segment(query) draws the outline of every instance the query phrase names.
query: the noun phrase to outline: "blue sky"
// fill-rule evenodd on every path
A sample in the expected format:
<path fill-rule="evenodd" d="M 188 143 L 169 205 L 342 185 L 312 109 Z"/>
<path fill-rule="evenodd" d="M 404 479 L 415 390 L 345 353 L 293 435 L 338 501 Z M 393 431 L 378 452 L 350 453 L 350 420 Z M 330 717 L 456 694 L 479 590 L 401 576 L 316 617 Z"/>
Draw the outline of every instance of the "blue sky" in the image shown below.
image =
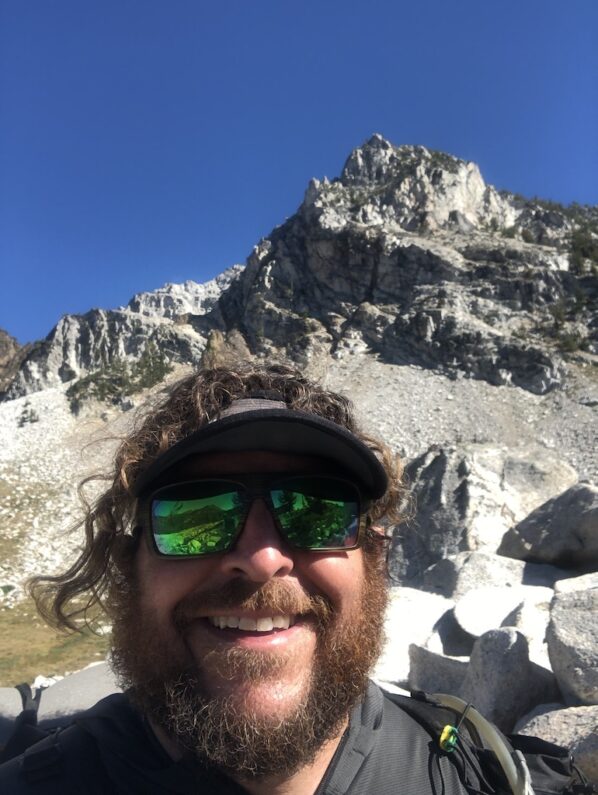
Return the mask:
<path fill-rule="evenodd" d="M 394 143 L 421 144 L 478 162 L 486 181 L 531 196 L 598 204 L 598 2 L 594 0 L 417 0 L 356 0 L 219 0 L 0 0 L 0 326 L 24 343 L 45 336 L 63 313 L 122 305 L 137 291 L 154 289 L 169 281 L 206 280 L 246 257 L 255 243 L 297 209 L 310 177 L 337 176 L 350 150 L 378 131 Z"/>

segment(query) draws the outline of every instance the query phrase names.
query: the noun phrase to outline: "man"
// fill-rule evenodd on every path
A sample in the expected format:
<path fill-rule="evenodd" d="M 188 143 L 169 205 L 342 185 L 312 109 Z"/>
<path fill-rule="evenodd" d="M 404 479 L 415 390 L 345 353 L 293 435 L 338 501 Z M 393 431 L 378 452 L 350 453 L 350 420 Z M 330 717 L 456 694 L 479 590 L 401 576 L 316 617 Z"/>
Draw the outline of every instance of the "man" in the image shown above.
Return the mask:
<path fill-rule="evenodd" d="M 33 588 L 42 614 L 60 627 L 75 629 L 101 605 L 113 621 L 113 664 L 126 692 L 109 697 L 78 718 L 77 723 L 0 767 L 0 791 L 14 793 L 278 793 L 282 794 L 466 792 L 448 755 L 439 754 L 426 731 L 367 678 L 380 650 L 386 594 L 386 542 L 381 523 L 398 521 L 402 492 L 400 466 L 383 443 L 365 436 L 357 427 L 348 402 L 285 366 L 242 366 L 201 372 L 183 380 L 119 447 L 109 486 L 85 517 L 86 547 L 64 575 L 38 578 Z"/>

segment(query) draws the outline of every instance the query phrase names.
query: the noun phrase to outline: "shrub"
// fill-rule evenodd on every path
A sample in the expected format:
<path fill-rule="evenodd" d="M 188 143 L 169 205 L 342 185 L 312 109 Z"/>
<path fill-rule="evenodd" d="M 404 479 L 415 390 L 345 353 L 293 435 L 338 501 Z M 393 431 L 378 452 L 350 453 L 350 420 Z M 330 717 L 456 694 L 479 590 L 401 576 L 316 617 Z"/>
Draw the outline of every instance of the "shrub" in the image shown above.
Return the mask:
<path fill-rule="evenodd" d="M 592 268 L 598 267 L 598 237 L 591 230 L 588 226 L 582 226 L 577 229 L 571 234 L 569 242 L 569 250 L 571 267 L 577 272 L 583 272 L 587 269 L 586 261 L 589 260 Z"/>
<path fill-rule="evenodd" d="M 136 393 L 153 386 L 163 380 L 172 369 L 154 341 L 150 341 L 137 361 L 131 365 L 117 357 L 101 368 L 79 379 L 68 388 L 66 394 L 69 400 L 71 409 L 74 413 L 78 412 L 85 401 L 96 400 L 107 403 L 118 404 L 122 397 Z"/>

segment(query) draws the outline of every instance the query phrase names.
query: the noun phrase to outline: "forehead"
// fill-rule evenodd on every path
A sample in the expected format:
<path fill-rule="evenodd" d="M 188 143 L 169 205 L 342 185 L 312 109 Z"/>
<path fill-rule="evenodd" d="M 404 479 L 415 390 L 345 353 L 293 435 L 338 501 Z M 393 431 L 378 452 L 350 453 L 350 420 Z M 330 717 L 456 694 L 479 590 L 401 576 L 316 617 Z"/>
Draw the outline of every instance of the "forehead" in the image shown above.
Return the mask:
<path fill-rule="evenodd" d="M 244 474 L 284 472 L 324 472 L 341 474 L 342 470 L 335 464 L 323 458 L 312 456 L 305 456 L 264 451 L 247 451 L 234 453 L 226 452 L 190 456 L 165 473 L 164 481 L 168 482 L 199 477 L 207 477 L 235 474 L 239 475 Z"/>

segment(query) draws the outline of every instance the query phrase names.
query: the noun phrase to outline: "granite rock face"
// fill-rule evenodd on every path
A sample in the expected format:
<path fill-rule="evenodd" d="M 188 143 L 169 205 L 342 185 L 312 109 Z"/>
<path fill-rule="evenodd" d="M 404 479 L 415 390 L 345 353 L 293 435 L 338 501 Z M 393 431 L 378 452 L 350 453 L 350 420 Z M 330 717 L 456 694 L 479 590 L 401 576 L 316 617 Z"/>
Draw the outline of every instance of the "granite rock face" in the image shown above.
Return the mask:
<path fill-rule="evenodd" d="M 119 362 L 137 363 L 151 344 L 155 347 L 166 362 L 199 365 L 210 331 L 224 328 L 217 309 L 218 298 L 242 272 L 242 266 L 234 266 L 213 280 L 204 284 L 189 282 L 179 285 L 168 284 L 153 293 L 141 293 L 134 296 L 126 307 L 115 310 L 94 309 L 83 315 L 65 315 L 45 340 L 33 344 L 22 359 L 18 370 L 4 392 L 4 398 L 12 399 L 32 392 L 70 382 Z"/>
<path fill-rule="evenodd" d="M 169 283 L 154 291 L 138 293 L 130 299 L 126 307 L 120 308 L 151 317 L 161 317 L 173 320 L 186 315 L 205 315 L 215 308 L 220 296 L 240 274 L 244 267 L 240 265 L 234 265 L 213 279 L 202 284 L 189 280 L 181 284 L 173 284 Z"/>
<path fill-rule="evenodd" d="M 338 180 L 312 181 L 297 212 L 257 245 L 244 268 L 237 266 L 206 285 L 189 282 L 135 295 L 126 307 L 64 317 L 45 340 L 20 348 L 0 334 L 0 487 L 0 532 L 12 554 L 0 562 L 0 600 L 7 607 L 21 597 L 24 576 L 62 568 L 65 561 L 62 528 L 77 519 L 72 486 L 81 475 L 80 445 L 85 429 L 69 400 L 69 388 L 122 364 L 132 368 L 155 349 L 179 378 L 191 366 L 229 364 L 239 359 L 289 361 L 355 401 L 365 427 L 407 458 L 414 519 L 394 536 L 389 567 L 400 587 L 393 589 L 386 626 L 388 641 L 375 673 L 382 682 L 463 694 L 506 729 L 539 703 L 596 704 L 596 561 L 593 487 L 576 482 L 596 475 L 594 413 L 598 403 L 594 370 L 598 357 L 598 284 L 592 247 L 598 239 L 598 208 L 566 208 L 505 193 L 485 184 L 476 165 L 421 147 L 397 147 L 375 135 L 351 154 Z M 120 404 L 95 404 L 85 418 L 98 437 L 123 438 L 132 422 Z M 86 447 L 86 464 L 99 471 L 106 463 L 98 448 Z M 128 400 L 129 409 L 158 394 L 146 390 Z M 48 506 L 56 523 L 47 527 Z"/>
<path fill-rule="evenodd" d="M 393 574 L 403 582 L 421 583 L 424 571 L 435 562 L 464 550 L 496 552 L 508 530 L 551 496 L 558 494 L 576 481 L 576 472 L 557 457 L 539 449 L 512 450 L 491 445 L 470 445 L 448 449 L 432 448 L 408 464 L 406 472 L 414 505 L 413 516 L 404 532 L 395 537 L 392 558 Z"/>
<path fill-rule="evenodd" d="M 5 384 L 10 383 L 16 372 L 20 363 L 20 360 L 24 354 L 23 348 L 13 337 L 0 328 L 0 392 Z"/>

